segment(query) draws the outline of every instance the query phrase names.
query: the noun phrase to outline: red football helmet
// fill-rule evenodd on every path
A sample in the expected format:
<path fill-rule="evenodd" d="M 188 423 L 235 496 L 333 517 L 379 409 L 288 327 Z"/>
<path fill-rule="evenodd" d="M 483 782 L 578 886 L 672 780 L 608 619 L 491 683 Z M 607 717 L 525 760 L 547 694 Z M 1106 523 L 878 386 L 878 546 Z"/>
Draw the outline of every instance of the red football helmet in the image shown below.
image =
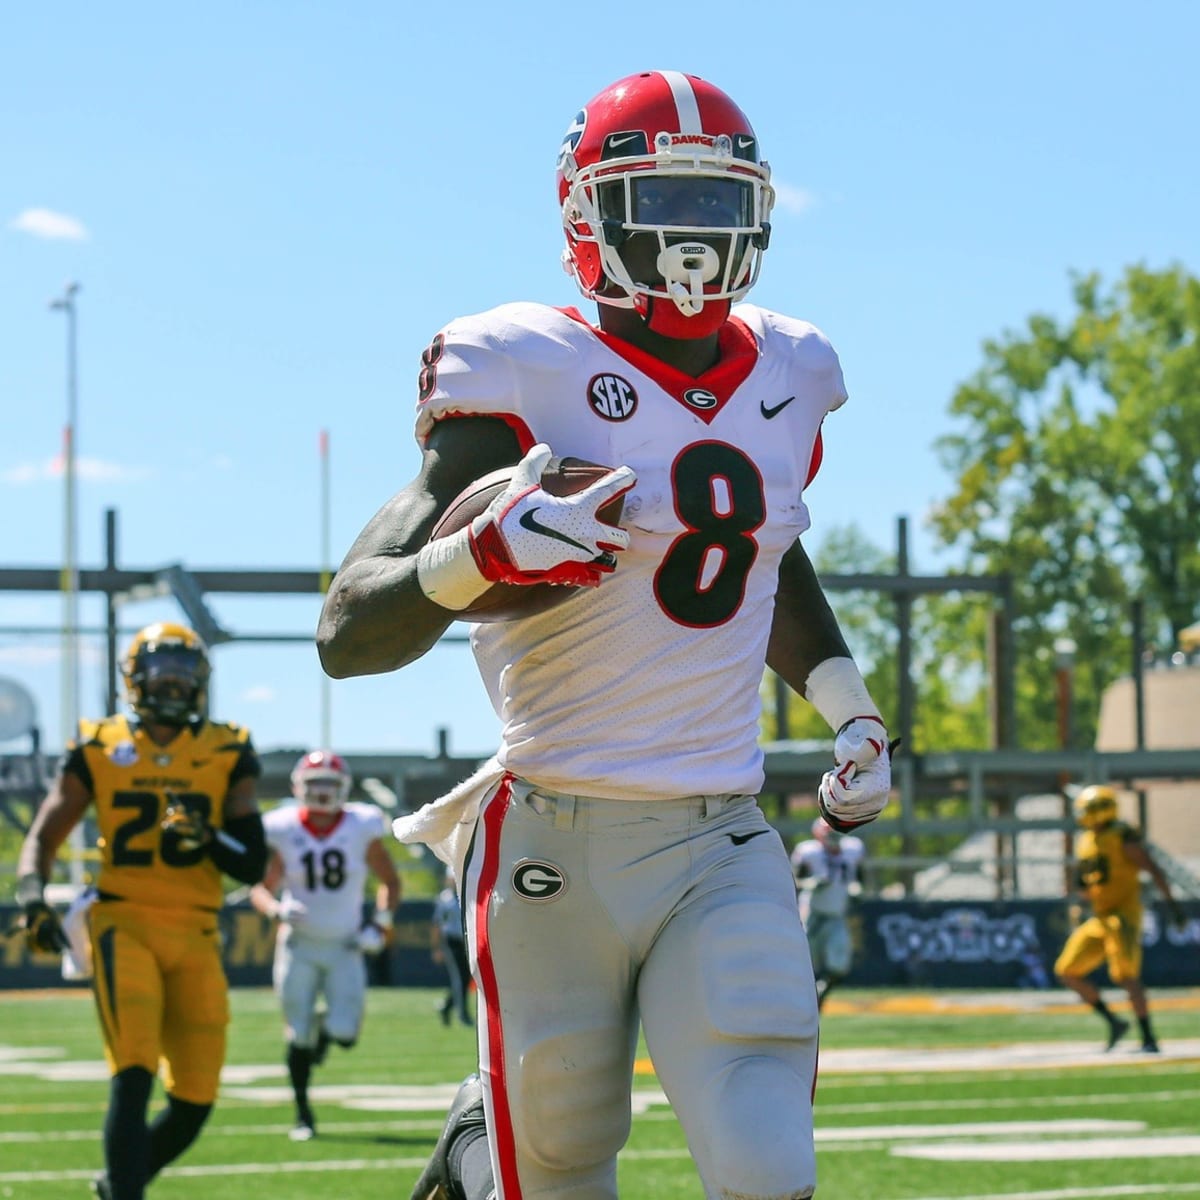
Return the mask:
<path fill-rule="evenodd" d="M 319 811 L 332 812 L 340 811 L 348 798 L 351 788 L 351 775 L 345 762 L 338 754 L 325 750 L 316 750 L 306 754 L 298 760 L 291 774 L 292 793 L 299 803 L 308 808 Z"/>
<path fill-rule="evenodd" d="M 774 197 L 768 164 L 759 157 L 758 142 L 748 119 L 724 92 L 700 78 L 671 70 L 633 74 L 605 88 L 579 112 L 566 132 L 557 162 L 557 184 L 567 245 L 562 262 L 589 300 L 638 311 L 652 330 L 676 338 L 705 337 L 716 331 L 728 316 L 731 304 L 744 296 L 756 280 L 770 234 L 769 216 Z"/>

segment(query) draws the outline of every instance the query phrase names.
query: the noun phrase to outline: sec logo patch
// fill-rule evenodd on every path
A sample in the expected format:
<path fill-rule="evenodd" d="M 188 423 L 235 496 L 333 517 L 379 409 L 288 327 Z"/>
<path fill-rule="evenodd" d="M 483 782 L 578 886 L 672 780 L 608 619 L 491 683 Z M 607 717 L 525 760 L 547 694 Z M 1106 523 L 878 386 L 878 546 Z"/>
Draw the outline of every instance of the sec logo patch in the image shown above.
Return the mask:
<path fill-rule="evenodd" d="M 512 889 L 524 899 L 534 902 L 550 901 L 558 897 L 566 890 L 567 884 L 566 878 L 559 868 L 550 863 L 534 860 L 524 860 L 514 867 L 511 878 Z"/>
<path fill-rule="evenodd" d="M 606 420 L 616 422 L 623 421 L 634 415 L 638 402 L 637 393 L 630 382 L 616 374 L 599 374 L 590 380 L 587 387 L 587 397 L 589 405 L 596 414 Z"/>

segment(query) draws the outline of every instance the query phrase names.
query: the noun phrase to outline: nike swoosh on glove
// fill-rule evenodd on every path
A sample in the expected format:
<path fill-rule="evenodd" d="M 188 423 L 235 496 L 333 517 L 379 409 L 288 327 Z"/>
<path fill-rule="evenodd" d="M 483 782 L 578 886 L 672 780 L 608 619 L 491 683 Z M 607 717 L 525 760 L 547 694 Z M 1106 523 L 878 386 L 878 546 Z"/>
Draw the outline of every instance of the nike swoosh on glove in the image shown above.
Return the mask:
<path fill-rule="evenodd" d="M 888 803 L 891 787 L 891 753 L 897 742 L 889 743 L 887 731 L 881 720 L 871 715 L 850 718 L 837 732 L 834 745 L 835 767 L 823 776 L 818 792 L 818 806 L 822 817 L 837 831 L 845 833 L 874 820 Z"/>
<path fill-rule="evenodd" d="M 573 496 L 554 497 L 540 486 L 540 480 L 553 454 L 548 444 L 535 444 L 518 465 L 507 488 L 470 527 L 469 544 L 478 569 L 487 580 L 521 585 L 552 583 L 573 586 L 598 586 L 602 577 L 616 568 L 615 554 L 628 548 L 629 533 L 597 518 L 597 510 L 635 485 L 637 475 L 627 466 L 618 467 Z"/>

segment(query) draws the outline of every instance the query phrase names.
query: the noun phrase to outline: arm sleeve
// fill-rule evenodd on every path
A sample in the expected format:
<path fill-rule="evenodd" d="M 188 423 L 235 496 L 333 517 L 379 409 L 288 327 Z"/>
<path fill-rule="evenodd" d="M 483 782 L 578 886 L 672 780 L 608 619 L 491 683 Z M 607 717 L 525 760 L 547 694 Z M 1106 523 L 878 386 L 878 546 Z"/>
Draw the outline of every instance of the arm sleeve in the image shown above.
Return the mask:
<path fill-rule="evenodd" d="M 232 818 L 226 822 L 223 830 L 217 832 L 210 845 L 210 856 L 217 867 L 224 873 L 242 883 L 251 885 L 261 882 L 267 865 L 268 851 L 261 815 L 256 812 Z M 220 838 L 222 832 L 242 845 L 240 850 Z"/>

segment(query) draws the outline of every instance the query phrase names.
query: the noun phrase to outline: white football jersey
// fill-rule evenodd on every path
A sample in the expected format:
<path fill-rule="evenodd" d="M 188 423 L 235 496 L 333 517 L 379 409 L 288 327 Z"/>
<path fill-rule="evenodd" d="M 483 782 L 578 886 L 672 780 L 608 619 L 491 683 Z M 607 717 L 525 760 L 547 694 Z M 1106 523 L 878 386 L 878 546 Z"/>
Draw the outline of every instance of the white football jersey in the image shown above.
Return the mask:
<path fill-rule="evenodd" d="M 635 470 L 638 483 L 625 497 L 623 523 L 632 536 L 614 574 L 547 613 L 521 620 L 472 625 L 471 644 L 503 729 L 499 760 L 508 770 L 545 787 L 568 793 L 637 800 L 721 793 L 756 793 L 763 782 L 759 695 L 781 557 L 810 523 L 802 493 L 819 461 L 821 420 L 846 399 L 840 364 L 829 342 L 814 326 L 748 305 L 739 306 L 722 331 L 722 362 L 699 378 L 689 377 L 590 326 L 576 310 L 519 302 L 451 322 L 425 352 L 416 430 L 420 442 L 439 419 L 459 415 L 495 415 L 509 422 L 524 449 L 543 441 L 557 454 Z"/>
<path fill-rule="evenodd" d="M 365 855 L 371 843 L 386 836 L 384 813 L 373 805 L 353 801 L 344 806 L 336 823 L 325 833 L 318 833 L 305 821 L 302 807 L 290 802 L 264 814 L 263 823 L 268 845 L 281 856 L 284 867 L 281 891 L 282 899 L 292 898 L 305 906 L 306 914 L 290 923 L 299 931 L 317 938 L 340 939 L 355 937 L 361 925 L 364 894 L 369 871 Z"/>
<path fill-rule="evenodd" d="M 792 852 L 791 859 L 795 874 L 814 881 L 808 896 L 807 912 L 833 916 L 844 916 L 848 911 L 851 897 L 850 886 L 858 880 L 859 870 L 865 854 L 865 845 L 859 837 L 847 835 L 840 839 L 839 853 L 831 853 L 819 840 L 811 839 L 799 843 Z"/>

